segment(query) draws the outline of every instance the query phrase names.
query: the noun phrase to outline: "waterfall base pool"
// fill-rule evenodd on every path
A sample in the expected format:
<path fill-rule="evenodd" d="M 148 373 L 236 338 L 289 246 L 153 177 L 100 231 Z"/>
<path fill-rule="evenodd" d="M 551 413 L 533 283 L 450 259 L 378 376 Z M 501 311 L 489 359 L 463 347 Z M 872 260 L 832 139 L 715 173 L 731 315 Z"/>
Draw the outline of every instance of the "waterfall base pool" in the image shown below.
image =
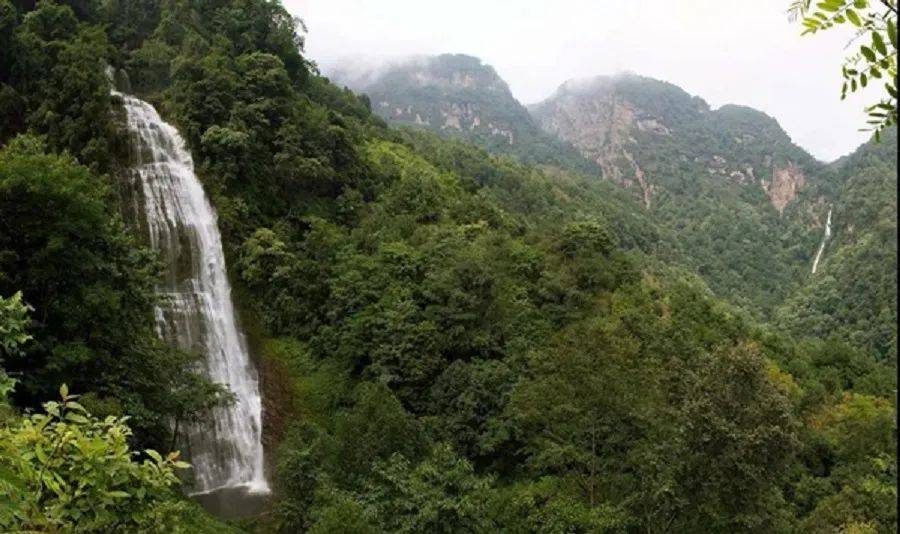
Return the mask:
<path fill-rule="evenodd" d="M 195 494 L 190 496 L 195 500 L 208 512 L 220 518 L 231 519 L 260 515 L 265 509 L 271 498 L 271 492 L 259 492 L 253 491 L 247 486 L 237 486 L 224 488 L 205 493 Z"/>

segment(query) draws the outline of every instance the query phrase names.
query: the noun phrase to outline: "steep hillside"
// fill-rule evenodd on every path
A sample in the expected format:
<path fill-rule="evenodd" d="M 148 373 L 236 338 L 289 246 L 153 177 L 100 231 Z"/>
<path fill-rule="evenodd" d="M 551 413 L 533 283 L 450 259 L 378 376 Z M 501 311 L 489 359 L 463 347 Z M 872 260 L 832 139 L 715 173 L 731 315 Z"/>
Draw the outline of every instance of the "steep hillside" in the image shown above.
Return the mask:
<path fill-rule="evenodd" d="M 703 275 L 717 293 L 746 307 L 765 313 L 784 298 L 815 253 L 815 236 L 824 222 L 826 201 L 833 193 L 833 177 L 830 171 L 793 143 L 773 118 L 751 108 L 729 105 L 713 110 L 703 101 L 668 83 L 631 74 L 566 82 L 548 99 L 529 108 L 541 128 L 569 142 L 602 168 L 603 177 L 631 190 L 658 222 L 675 230 L 689 263 Z"/>
<path fill-rule="evenodd" d="M 806 175 L 822 167 L 792 142 L 775 120 L 751 108 L 729 105 L 713 111 L 701 98 L 693 97 L 673 84 L 631 74 L 566 82 L 548 99 L 529 108 L 541 127 L 570 142 L 602 168 L 606 177 L 627 187 L 637 186 L 647 208 L 651 207 L 655 192 L 678 191 L 678 170 L 698 171 L 718 182 L 756 185 L 768 197 L 773 208 L 781 214 L 805 182 Z"/>
<path fill-rule="evenodd" d="M 882 358 L 897 359 L 897 129 L 892 127 L 884 132 L 882 143 L 868 142 L 851 155 L 833 164 L 842 188 L 828 208 L 832 213 L 831 235 L 822 235 L 820 262 L 814 272 L 810 271 L 805 282 L 778 310 L 777 321 L 795 335 L 832 336 L 873 351 Z"/>
<path fill-rule="evenodd" d="M 372 71 L 353 72 L 339 68 L 330 74 L 334 81 L 368 96 L 374 112 L 392 124 L 426 128 L 446 136 L 467 140 L 494 152 L 515 155 L 527 163 L 547 164 L 590 172 L 596 172 L 595 166 L 580 156 L 570 145 L 542 132 L 525 109 L 513 96 L 506 83 L 491 66 L 482 63 L 481 59 L 461 54 L 445 54 L 411 59 Z"/>
<path fill-rule="evenodd" d="M 836 222 L 846 188 L 855 189 L 853 174 L 862 171 L 857 156 L 829 166 L 817 161 L 794 143 L 773 117 L 746 106 L 726 105 L 714 110 L 703 100 L 669 83 L 628 73 L 566 82 L 549 98 L 524 110 L 494 69 L 469 56 L 441 54 L 351 76 L 348 71 L 334 73 L 334 79 L 370 96 L 373 110 L 392 124 L 418 127 L 481 145 L 492 152 L 513 155 L 526 161 L 543 162 L 605 178 L 606 182 L 619 186 L 644 208 L 645 214 L 634 214 L 656 228 L 657 246 L 669 252 L 658 257 L 683 263 L 701 275 L 716 293 L 762 319 L 769 320 L 777 307 L 782 317 L 797 306 L 784 304 L 785 299 L 802 299 L 821 240 L 829 210 L 833 209 Z M 896 169 L 896 159 L 882 153 L 881 164 Z M 851 322 L 872 322 L 868 314 L 856 314 Z M 841 237 L 842 226 L 836 224 L 833 248 Z M 881 340 L 895 338 L 882 326 Z M 572 157 L 569 148 L 574 146 L 584 158 Z M 555 145 L 546 139 L 548 134 L 565 144 Z M 871 269 L 879 269 L 886 263 L 878 262 Z M 893 271 L 884 270 L 885 281 Z"/>

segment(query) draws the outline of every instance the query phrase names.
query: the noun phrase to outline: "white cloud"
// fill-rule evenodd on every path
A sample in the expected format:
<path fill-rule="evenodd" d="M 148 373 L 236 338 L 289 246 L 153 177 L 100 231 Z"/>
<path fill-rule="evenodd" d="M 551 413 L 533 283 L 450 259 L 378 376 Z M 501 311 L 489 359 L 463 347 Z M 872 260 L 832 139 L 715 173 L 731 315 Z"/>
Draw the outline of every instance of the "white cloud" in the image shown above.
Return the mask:
<path fill-rule="evenodd" d="M 626 70 L 668 81 L 707 100 L 713 108 L 728 103 L 748 105 L 774 116 L 795 142 L 826 162 L 849 152 L 869 137 L 856 129 L 864 124 L 863 98 L 857 96 L 839 102 L 840 62 L 851 34 L 836 30 L 801 38 L 799 25 L 789 23 L 786 12 L 790 0 L 465 0 L 446 1 L 402 0 L 283 0 L 288 10 L 304 19 L 308 29 L 306 52 L 325 71 L 349 57 L 375 62 L 415 54 L 462 53 L 473 55 L 494 66 L 520 101 L 530 103 L 548 97 L 563 81 Z"/>

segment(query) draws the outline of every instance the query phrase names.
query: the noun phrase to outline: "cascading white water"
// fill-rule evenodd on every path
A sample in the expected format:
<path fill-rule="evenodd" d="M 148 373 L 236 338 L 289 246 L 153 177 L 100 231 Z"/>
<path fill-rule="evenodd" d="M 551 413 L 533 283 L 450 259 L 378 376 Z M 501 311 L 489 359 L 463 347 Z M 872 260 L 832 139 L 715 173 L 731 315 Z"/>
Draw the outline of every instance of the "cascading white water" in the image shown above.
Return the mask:
<path fill-rule="evenodd" d="M 816 273 L 819 262 L 823 253 L 827 242 L 831 236 L 832 213 L 832 209 L 829 209 L 826 222 L 825 229 L 822 241 L 813 262 L 811 273 L 814 274 Z"/>
<path fill-rule="evenodd" d="M 146 227 L 152 247 L 159 251 L 167 266 L 165 278 L 157 290 L 166 297 L 156 311 L 158 335 L 183 349 L 199 351 L 206 355 L 205 370 L 212 381 L 226 385 L 235 396 L 234 404 L 214 409 L 208 424 L 188 424 L 187 441 L 195 479 L 192 492 L 200 494 L 231 488 L 245 488 L 252 492 L 269 492 L 269 487 L 264 476 L 261 436 L 261 402 L 256 371 L 249 357 L 245 340 L 237 327 L 216 215 L 195 173 L 192 158 L 177 130 L 163 120 L 150 104 L 132 96 L 113 91 L 124 102 L 134 161 L 132 169 L 138 218 Z"/>

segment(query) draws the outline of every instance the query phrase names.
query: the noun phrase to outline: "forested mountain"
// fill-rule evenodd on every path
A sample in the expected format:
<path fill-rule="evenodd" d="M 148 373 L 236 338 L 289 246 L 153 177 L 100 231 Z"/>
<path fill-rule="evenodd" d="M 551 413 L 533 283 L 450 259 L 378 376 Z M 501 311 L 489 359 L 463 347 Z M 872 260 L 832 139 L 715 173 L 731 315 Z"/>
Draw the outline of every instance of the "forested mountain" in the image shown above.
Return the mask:
<path fill-rule="evenodd" d="M 795 334 L 809 334 L 823 337 L 834 336 L 874 352 L 878 357 L 896 361 L 897 350 L 897 132 L 896 128 L 886 130 L 882 143 L 869 142 L 847 157 L 832 164 L 840 189 L 829 207 L 833 215 L 831 234 L 822 246 L 821 261 L 817 268 L 777 311 L 777 321 Z"/>
<path fill-rule="evenodd" d="M 812 262 L 830 201 L 838 191 L 833 172 L 794 144 L 773 118 L 750 108 L 729 104 L 713 111 L 704 101 L 671 84 L 632 74 L 565 82 L 551 97 L 526 109 L 513 98 L 506 84 L 490 66 L 468 56 L 444 55 L 409 60 L 352 76 L 339 68 L 332 74 L 335 80 L 369 96 L 375 112 L 392 124 L 430 129 L 446 137 L 464 138 L 496 153 L 506 153 L 534 163 L 547 164 L 603 178 L 628 189 L 649 213 L 650 219 L 673 232 L 672 247 L 680 252 L 679 260 L 701 274 L 715 292 L 761 318 L 767 317 L 799 283 Z M 567 153 L 546 140 L 548 134 L 583 157 L 549 158 L 545 147 L 551 146 L 553 154 Z"/>
<path fill-rule="evenodd" d="M 654 218 L 675 230 L 690 265 L 705 278 L 716 293 L 756 313 L 767 313 L 784 298 L 811 264 L 834 183 L 826 168 L 794 144 L 773 118 L 751 108 L 729 105 L 712 111 L 704 101 L 671 84 L 631 74 L 622 75 L 566 82 L 550 98 L 530 108 L 541 127 L 567 140 L 602 167 L 604 177 L 634 191 Z"/>
<path fill-rule="evenodd" d="M 0 528 L 13 531 L 158 532 L 896 532 L 896 333 L 882 331 L 897 295 L 881 262 L 896 243 L 896 197 L 885 196 L 897 153 L 874 143 L 831 167 L 815 162 L 794 146 L 773 120 L 747 108 L 727 107 L 714 111 L 670 85 L 629 76 L 544 103 L 534 116 L 599 165 L 605 177 L 566 169 L 595 165 L 579 155 L 528 161 L 481 138 L 445 139 L 426 128 L 389 128 L 365 99 L 328 81 L 305 54 L 292 17 L 272 0 L 0 2 L 0 497 Z M 226 384 L 212 384 L 197 364 L 211 355 L 175 348 L 156 339 L 164 259 L 135 211 L 134 154 L 122 97 L 115 88 L 149 102 L 182 134 L 194 170 L 215 209 L 236 307 L 261 382 L 267 475 L 273 489 L 263 513 L 238 519 L 214 519 L 181 493 L 179 479 L 194 476 L 179 454 L 181 421 L 210 423 L 209 409 L 230 402 Z M 593 126 L 605 140 L 579 134 L 569 109 L 598 109 Z M 831 208 L 834 229 L 815 277 L 809 274 Z M 478 108 L 478 117 L 515 117 L 527 126 L 529 116 Z M 471 66 L 474 91 L 484 67 L 453 57 Z M 484 78 L 508 103 L 508 88 Z"/>
<path fill-rule="evenodd" d="M 665 231 L 661 236 L 671 260 L 680 261 L 702 276 L 714 292 L 764 321 L 789 312 L 784 300 L 802 298 L 830 210 L 842 204 L 843 190 L 860 181 L 855 177 L 865 166 L 852 163 L 828 165 L 817 161 L 793 142 L 773 118 L 745 106 L 728 105 L 712 110 L 707 103 L 671 84 L 632 74 L 565 82 L 549 99 L 529 107 L 530 119 L 492 68 L 469 56 L 443 55 L 407 61 L 354 76 L 337 69 L 334 79 L 364 93 L 374 101 L 374 110 L 392 124 L 426 127 L 446 137 L 462 137 L 497 153 L 528 154 L 530 160 L 604 178 L 625 188 L 647 209 L 646 218 Z M 887 323 L 892 322 L 890 290 L 896 263 L 875 260 L 868 265 L 873 271 L 859 283 L 886 300 L 872 313 L 871 299 L 853 305 L 850 316 L 829 315 L 832 321 L 856 323 L 856 327 L 834 330 L 834 323 L 820 320 L 815 335 L 834 334 L 861 347 L 874 348 L 871 339 L 878 338 L 878 352 L 885 352 L 895 338 Z M 554 161 L 535 148 L 537 126 L 573 147 L 597 167 L 591 169 L 575 158 Z M 896 168 L 896 156 L 884 153 L 879 160 L 890 176 Z M 869 203 L 858 207 L 870 217 L 883 207 Z M 509 125 L 506 134 L 487 125 Z M 507 143 L 497 143 L 495 137 L 505 135 Z M 792 322 L 795 334 L 805 331 Z M 840 301 L 853 301 L 847 294 Z"/>
<path fill-rule="evenodd" d="M 493 152 L 513 155 L 527 163 L 551 165 L 593 173 L 598 171 L 596 165 L 584 158 L 569 144 L 541 130 L 524 107 L 512 95 L 507 84 L 494 69 L 477 58 L 460 53 L 411 58 L 376 68 L 337 68 L 328 74 L 337 85 L 345 85 L 369 99 L 373 112 L 391 124 L 416 127 L 434 131 L 445 136 L 466 140 Z"/>
<path fill-rule="evenodd" d="M 750 108 L 728 105 L 715 110 L 671 84 L 634 75 L 626 74 L 564 83 L 552 97 L 530 108 L 542 127 L 571 142 L 603 168 L 603 176 L 637 192 L 657 223 L 674 229 L 687 262 L 702 275 L 716 293 L 766 319 L 778 307 L 776 322 L 798 335 L 833 336 L 880 355 L 896 355 L 896 129 L 890 131 L 882 145 L 873 141 L 833 165 L 822 165 L 794 144 L 773 118 Z M 829 214 L 846 219 L 829 230 L 836 236 L 822 251 L 822 271 L 811 273 Z M 824 272 L 827 258 L 835 257 L 830 273 Z"/>

